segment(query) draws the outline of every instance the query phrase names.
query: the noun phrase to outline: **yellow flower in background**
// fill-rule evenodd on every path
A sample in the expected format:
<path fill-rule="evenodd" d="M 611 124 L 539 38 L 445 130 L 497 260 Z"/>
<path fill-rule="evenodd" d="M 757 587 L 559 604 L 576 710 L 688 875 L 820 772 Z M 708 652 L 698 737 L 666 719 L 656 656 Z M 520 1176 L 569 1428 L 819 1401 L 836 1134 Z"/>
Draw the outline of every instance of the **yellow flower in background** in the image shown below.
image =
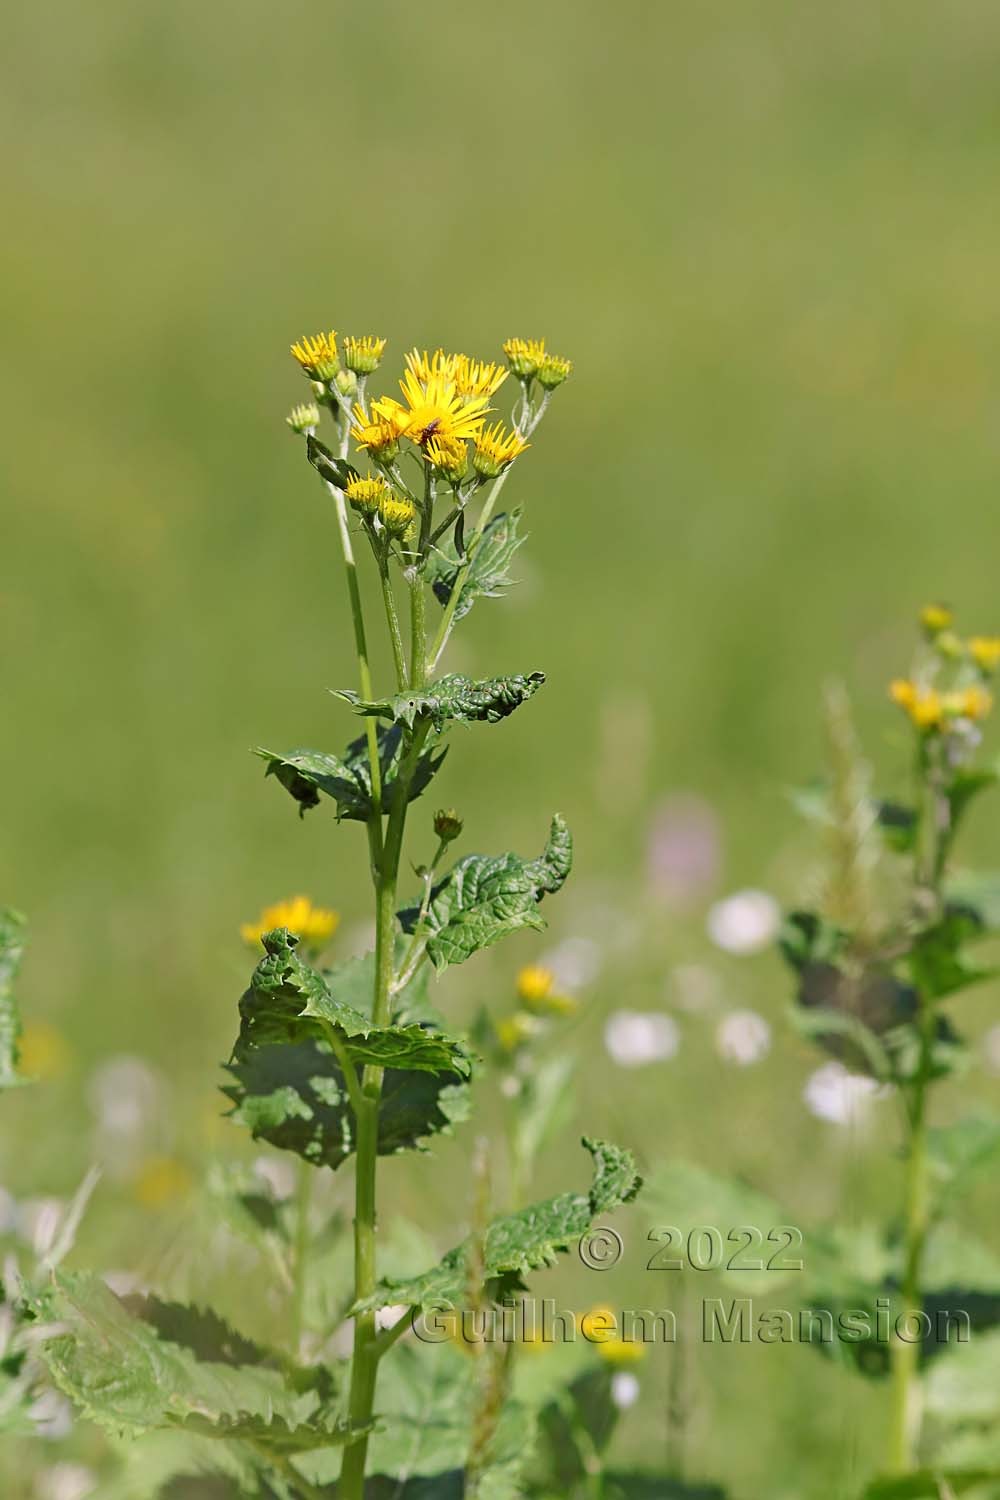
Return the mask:
<path fill-rule="evenodd" d="M 452 375 L 458 392 L 462 397 L 491 397 L 508 377 L 509 371 L 496 363 L 475 361 L 464 355 L 458 355 L 455 359 Z"/>
<path fill-rule="evenodd" d="M 458 392 L 454 381 L 442 375 L 433 375 L 424 383 L 409 368 L 399 383 L 406 405 L 402 406 L 391 398 L 383 398 L 373 403 L 372 412 L 377 418 L 398 423 L 404 435 L 419 446 L 425 446 L 433 439 L 452 441 L 477 438 L 489 407 L 487 397 L 462 398 Z"/>
<path fill-rule="evenodd" d="M 390 497 L 391 492 L 383 479 L 369 474 L 367 477 L 358 477 L 350 481 L 345 488 L 344 492 L 347 499 L 354 508 L 363 514 L 370 515 L 378 511 L 381 504 Z"/>
<path fill-rule="evenodd" d="M 906 712 L 915 726 L 923 730 L 940 727 L 944 716 L 945 706 L 941 695 L 934 690 L 921 688 L 908 679 L 896 679 L 890 685 L 890 698 Z"/>
<path fill-rule="evenodd" d="M 977 721 L 986 718 L 991 711 L 993 704 L 992 694 L 981 686 L 973 686 L 945 695 L 943 707 L 946 714 Z"/>
<path fill-rule="evenodd" d="M 954 618 L 953 612 L 948 606 L 938 603 L 934 603 L 923 606 L 919 617 L 920 623 L 927 633 L 933 636 L 947 629 L 952 625 Z"/>
<path fill-rule="evenodd" d="M 457 367 L 461 361 L 467 361 L 467 356 L 456 354 L 448 354 L 440 347 L 431 354 L 414 349 L 405 356 L 405 363 L 409 371 L 421 385 L 426 386 L 432 379 L 441 378 L 448 380 L 454 379 Z"/>
<path fill-rule="evenodd" d="M 618 1326 L 618 1317 L 612 1308 L 598 1305 L 582 1315 L 580 1321 L 580 1330 L 584 1337 L 595 1346 L 602 1359 L 614 1365 L 635 1364 L 645 1357 L 645 1346 L 640 1340 L 623 1338 Z"/>
<path fill-rule="evenodd" d="M 347 369 L 357 374 L 370 374 L 379 366 L 386 347 L 387 339 L 367 335 L 362 337 L 345 336 L 343 343 L 343 353 L 344 363 Z"/>
<path fill-rule="evenodd" d="M 518 998 L 527 1009 L 536 1013 L 567 1015 L 574 1013 L 577 1008 L 577 1002 L 574 997 L 560 994 L 555 990 L 555 977 L 551 970 L 539 965 L 530 965 L 521 969 L 517 976 L 516 986 Z"/>
<path fill-rule="evenodd" d="M 166 1156 L 155 1156 L 147 1159 L 141 1165 L 133 1185 L 133 1192 L 140 1205 L 149 1209 L 160 1209 L 184 1197 L 190 1192 L 193 1182 L 191 1174 L 185 1165 L 174 1158 Z"/>
<path fill-rule="evenodd" d="M 507 431 L 501 421 L 481 431 L 476 438 L 473 459 L 473 468 L 484 478 L 495 477 L 530 445 L 514 431 Z"/>
<path fill-rule="evenodd" d="M 510 1016 L 503 1018 L 496 1023 L 496 1032 L 498 1041 L 502 1049 L 507 1052 L 513 1052 L 536 1032 L 538 1023 L 533 1016 L 524 1012 L 517 1012 Z"/>
<path fill-rule="evenodd" d="M 26 1078 L 38 1080 L 52 1080 L 67 1073 L 71 1058 L 71 1051 L 65 1038 L 55 1026 L 43 1021 L 32 1021 L 25 1024 L 18 1042 L 18 1072 Z"/>
<path fill-rule="evenodd" d="M 328 382 L 334 378 L 339 368 L 339 362 L 335 330 L 327 333 L 322 332 L 311 336 L 306 336 L 291 346 L 291 354 L 306 374 L 316 381 Z"/>
<path fill-rule="evenodd" d="M 985 673 L 990 674 L 994 673 L 1000 665 L 1000 637 L 974 637 L 968 641 L 968 648 L 969 654 L 978 667 Z"/>
<path fill-rule="evenodd" d="M 895 679 L 890 683 L 889 694 L 893 702 L 908 711 L 912 708 L 917 696 L 917 689 L 914 683 L 908 679 Z"/>
<path fill-rule="evenodd" d="M 544 340 L 512 338 L 503 343 L 503 351 L 514 374 L 521 378 L 529 378 L 535 375 L 547 354 Z"/>
<path fill-rule="evenodd" d="M 285 928 L 300 937 L 308 947 L 318 949 L 326 944 L 339 926 L 340 917 L 336 911 L 314 906 L 309 898 L 303 895 L 299 895 L 264 909 L 257 923 L 242 924 L 240 931 L 244 941 L 252 945 L 258 944 L 265 933 L 277 928 Z"/>

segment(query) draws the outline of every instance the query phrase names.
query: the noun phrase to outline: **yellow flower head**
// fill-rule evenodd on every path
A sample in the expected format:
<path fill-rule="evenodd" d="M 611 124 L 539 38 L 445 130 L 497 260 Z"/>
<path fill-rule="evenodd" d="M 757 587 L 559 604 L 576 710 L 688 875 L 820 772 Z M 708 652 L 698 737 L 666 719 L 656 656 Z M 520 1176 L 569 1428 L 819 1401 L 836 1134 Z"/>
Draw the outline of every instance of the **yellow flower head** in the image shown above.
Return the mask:
<path fill-rule="evenodd" d="M 560 994 L 555 990 L 555 977 L 551 970 L 539 965 L 530 965 L 521 969 L 517 975 L 516 988 L 518 999 L 528 1010 L 536 1014 L 571 1015 L 577 1010 L 577 1002 L 574 997 Z"/>
<path fill-rule="evenodd" d="M 345 336 L 343 344 L 343 356 L 346 367 L 356 374 L 370 374 L 376 369 L 381 361 L 387 343 L 386 339 L 367 335 L 362 337 Z"/>
<path fill-rule="evenodd" d="M 949 607 L 942 604 L 929 604 L 920 611 L 919 621 L 922 627 L 932 637 L 949 628 L 953 622 L 953 612 Z"/>
<path fill-rule="evenodd" d="M 476 439 L 473 463 L 474 470 L 483 478 L 494 478 L 530 445 L 514 431 L 506 431 L 502 423 L 497 423 L 481 431 Z"/>
<path fill-rule="evenodd" d="M 634 1339 L 624 1339 L 619 1329 L 617 1314 L 609 1307 L 597 1306 L 582 1315 L 580 1321 L 580 1331 L 587 1340 L 595 1345 L 600 1356 L 610 1364 L 620 1365 L 637 1363 L 644 1358 L 645 1348 L 642 1342 Z"/>
<path fill-rule="evenodd" d="M 316 381 L 327 382 L 332 380 L 338 372 L 339 363 L 335 330 L 328 333 L 322 332 L 312 336 L 306 336 L 291 346 L 291 354 L 306 374 Z"/>
<path fill-rule="evenodd" d="M 993 674 L 1000 665 L 1000 637 L 974 637 L 968 643 L 969 654 L 981 671 L 987 674 Z"/>
<path fill-rule="evenodd" d="M 301 434 L 314 430 L 318 426 L 320 419 L 320 412 L 318 406 L 314 403 L 296 405 L 286 419 L 287 424 L 295 432 Z"/>
<path fill-rule="evenodd" d="M 905 711 L 913 724 L 921 730 L 940 728 L 946 707 L 944 701 L 939 693 L 931 689 L 922 688 L 909 679 L 896 679 L 890 685 L 889 693 L 893 701 Z"/>
<path fill-rule="evenodd" d="M 373 403 L 373 412 L 381 419 L 399 423 L 405 436 L 417 445 L 425 448 L 434 439 L 453 442 L 477 438 L 482 428 L 485 414 L 489 409 L 487 397 L 464 398 L 458 394 L 454 381 L 443 375 L 434 374 L 424 383 L 409 369 L 399 383 L 406 405 L 402 406 L 389 397 Z"/>
<path fill-rule="evenodd" d="M 339 914 L 335 911 L 314 906 L 308 897 L 299 895 L 263 910 L 257 923 L 244 924 L 240 929 L 243 940 L 250 945 L 257 945 L 266 933 L 277 928 L 285 928 L 302 939 L 307 947 L 317 950 L 322 948 L 334 934 L 339 924 Z"/>
<path fill-rule="evenodd" d="M 475 361 L 464 355 L 458 355 L 455 359 L 453 376 L 458 394 L 464 397 L 491 397 L 508 377 L 509 371 L 496 363 Z"/>
<path fill-rule="evenodd" d="M 60 1076 L 67 1071 L 70 1061 L 70 1048 L 62 1033 L 48 1022 L 33 1021 L 25 1024 L 17 1044 L 19 1073 L 28 1079 L 50 1080 Z"/>
<path fill-rule="evenodd" d="M 553 390 L 567 379 L 572 370 L 572 362 L 562 357 L 547 353 L 540 363 L 537 370 L 537 377 L 541 386 L 547 390 Z"/>
<path fill-rule="evenodd" d="M 993 706 L 993 695 L 982 686 L 973 686 L 946 695 L 943 701 L 943 707 L 945 714 L 970 720 L 976 722 L 988 716 Z"/>
<path fill-rule="evenodd" d="M 350 481 L 345 488 L 344 493 L 351 506 L 363 515 L 372 515 L 380 509 L 381 504 L 391 496 L 391 492 L 383 479 L 370 474 L 366 477 L 358 477 Z"/>
<path fill-rule="evenodd" d="M 355 404 L 352 434 L 360 447 L 366 448 L 370 455 L 381 462 L 389 463 L 396 455 L 403 427 L 396 418 L 399 409 L 397 403 L 391 402 L 389 406 L 397 410 L 384 413 L 379 408 L 385 403 L 375 402 L 369 415 L 360 404 Z"/>
<path fill-rule="evenodd" d="M 182 1162 L 168 1156 L 153 1156 L 142 1162 L 134 1184 L 134 1194 L 141 1206 L 150 1209 L 162 1208 L 183 1197 L 190 1191 L 192 1184 L 191 1173 Z"/>
<path fill-rule="evenodd" d="M 514 374 L 520 378 L 525 379 L 534 376 L 546 357 L 545 340 L 512 338 L 503 343 L 503 351 Z"/>
<path fill-rule="evenodd" d="M 496 1025 L 497 1039 L 502 1049 L 507 1052 L 514 1052 L 535 1033 L 538 1024 L 534 1017 L 524 1012 L 517 1012 L 512 1015 L 501 1019 Z"/>
<path fill-rule="evenodd" d="M 453 380 L 459 363 L 467 360 L 467 356 L 456 354 L 447 354 L 443 349 L 439 348 L 432 354 L 414 349 L 405 356 L 405 362 L 408 370 L 420 384 L 426 386 L 432 379 L 441 378 L 448 380 Z"/>
<path fill-rule="evenodd" d="M 468 451 L 466 443 L 442 438 L 433 438 L 426 448 L 426 457 L 437 470 L 452 482 L 457 483 L 464 479 L 468 471 Z"/>
<path fill-rule="evenodd" d="M 911 709 L 917 698 L 917 689 L 914 683 L 908 679 L 895 679 L 890 683 L 889 694 L 893 702 L 907 711 Z"/>
<path fill-rule="evenodd" d="M 402 538 L 409 532 L 416 519 L 417 513 L 416 507 L 409 499 L 397 498 L 387 491 L 386 496 L 379 504 L 378 513 L 384 527 L 393 537 Z"/>

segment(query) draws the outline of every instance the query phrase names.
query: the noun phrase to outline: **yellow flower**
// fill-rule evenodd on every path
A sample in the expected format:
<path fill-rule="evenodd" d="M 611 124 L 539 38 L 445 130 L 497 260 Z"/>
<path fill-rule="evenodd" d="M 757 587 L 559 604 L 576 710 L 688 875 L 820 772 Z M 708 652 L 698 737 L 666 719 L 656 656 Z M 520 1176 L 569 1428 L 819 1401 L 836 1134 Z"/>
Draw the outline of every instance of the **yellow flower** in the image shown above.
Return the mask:
<path fill-rule="evenodd" d="M 484 478 L 495 477 L 530 445 L 514 431 L 506 431 L 502 423 L 498 422 L 480 432 L 476 439 L 473 457 L 473 468 Z"/>
<path fill-rule="evenodd" d="M 398 443 L 405 424 L 397 420 L 398 404 L 394 402 L 389 404 L 397 411 L 384 415 L 375 409 L 381 403 L 374 403 L 370 416 L 360 404 L 355 404 L 352 433 L 358 445 L 367 449 L 372 456 L 381 462 L 389 463 L 398 453 Z"/>
<path fill-rule="evenodd" d="M 598 1353 L 603 1360 L 610 1364 L 619 1366 L 640 1363 L 645 1357 L 645 1346 L 641 1341 L 634 1339 L 625 1339 L 618 1337 L 598 1344 Z"/>
<path fill-rule="evenodd" d="M 409 499 L 397 498 L 387 492 L 386 497 L 381 500 L 378 510 L 379 516 L 387 531 L 393 536 L 403 538 L 415 522 L 417 512 L 415 505 Z"/>
<path fill-rule="evenodd" d="M 133 1189 L 136 1198 L 143 1207 L 151 1209 L 162 1208 L 184 1196 L 190 1191 L 192 1184 L 191 1174 L 182 1162 L 166 1156 L 153 1156 L 142 1162 Z"/>
<path fill-rule="evenodd" d="M 361 337 L 345 336 L 343 350 L 344 362 L 348 369 L 356 374 L 370 374 L 378 367 L 386 347 L 387 339 L 368 335 Z"/>
<path fill-rule="evenodd" d="M 539 965 L 531 965 L 521 969 L 517 976 L 516 986 L 518 998 L 527 1009 L 537 1014 L 549 1014 L 568 1015 L 574 1013 L 577 1008 L 577 1002 L 573 997 L 559 994 L 555 990 L 555 977 L 551 971 Z"/>
<path fill-rule="evenodd" d="M 433 438 L 426 448 L 426 456 L 433 466 L 452 482 L 457 483 L 464 479 L 468 471 L 468 451 L 466 443 L 440 438 Z"/>
<path fill-rule="evenodd" d="M 514 374 L 520 378 L 525 379 L 534 376 L 542 363 L 547 357 L 544 340 L 512 338 L 503 343 L 503 351 Z"/>
<path fill-rule="evenodd" d="M 517 1012 L 513 1015 L 501 1019 L 496 1025 L 497 1039 L 502 1049 L 507 1052 L 513 1052 L 534 1034 L 538 1024 L 534 1017 L 524 1012 Z"/>
<path fill-rule="evenodd" d="M 285 928 L 302 939 L 307 946 L 317 950 L 323 947 L 335 933 L 340 921 L 337 911 L 314 906 L 308 897 L 299 895 L 263 910 L 258 922 L 241 925 L 241 936 L 247 944 L 256 945 L 268 931 L 278 928 Z"/>
<path fill-rule="evenodd" d="M 371 515 L 377 512 L 384 501 L 391 497 L 391 492 L 383 479 L 369 474 L 369 476 L 352 479 L 344 489 L 345 496 L 354 509 L 365 515 Z"/>
<path fill-rule="evenodd" d="M 889 691 L 893 701 L 905 711 L 915 726 L 922 730 L 940 728 L 945 711 L 945 703 L 940 694 L 932 689 L 921 688 L 908 679 L 897 679 L 891 683 Z"/>
<path fill-rule="evenodd" d="M 538 366 L 537 377 L 543 388 L 547 390 L 553 390 L 567 379 L 572 370 L 572 362 L 562 357 L 547 353 Z"/>
<path fill-rule="evenodd" d="M 324 382 L 332 380 L 339 370 L 339 363 L 335 330 L 328 333 L 322 332 L 312 336 L 306 336 L 291 346 L 291 354 L 308 376 L 313 379 Z"/>
<path fill-rule="evenodd" d="M 314 429 L 318 426 L 320 419 L 320 412 L 318 406 L 314 403 L 295 405 L 286 419 L 287 424 L 295 432 L 301 434 Z"/>
<path fill-rule="evenodd" d="M 581 1315 L 580 1331 L 587 1340 L 595 1345 L 601 1357 L 611 1364 L 630 1364 L 639 1362 L 644 1358 L 645 1350 L 643 1342 L 632 1339 L 625 1340 L 619 1331 L 617 1315 L 610 1307 L 598 1306 Z"/>
<path fill-rule="evenodd" d="M 929 635 L 934 636 L 951 626 L 953 622 L 953 611 L 947 606 L 940 604 L 929 604 L 920 611 L 919 622 Z"/>
<path fill-rule="evenodd" d="M 26 1023 L 18 1041 L 18 1070 L 26 1078 L 49 1081 L 66 1073 L 70 1060 L 70 1049 L 62 1033 L 49 1023 L 37 1021 Z"/>
<path fill-rule="evenodd" d="M 457 355 L 455 359 L 453 375 L 457 391 L 462 397 L 491 397 L 508 377 L 509 371 L 496 363 L 475 361 L 464 355 Z"/>
<path fill-rule="evenodd" d="M 993 705 L 993 699 L 991 693 L 981 686 L 972 686 L 947 695 L 943 701 L 944 713 L 975 721 L 988 717 Z"/>
<path fill-rule="evenodd" d="M 439 348 L 432 354 L 414 349 L 405 356 L 406 366 L 420 384 L 425 386 L 433 378 L 454 379 L 456 370 L 460 362 L 467 361 L 467 356 L 456 354 L 446 354 L 443 349 Z"/>
<path fill-rule="evenodd" d="M 968 641 L 969 654 L 983 673 L 992 674 L 1000 664 L 1000 637 L 975 637 Z"/>
<path fill-rule="evenodd" d="M 388 397 L 373 403 L 372 411 L 379 419 L 398 423 L 404 435 L 417 445 L 425 447 L 431 440 L 458 441 L 477 438 L 482 428 L 485 414 L 489 409 L 487 398 L 482 396 L 466 398 L 460 396 L 453 380 L 435 373 L 424 383 L 411 370 L 407 370 L 399 384 L 407 405 L 403 406 Z"/>
<path fill-rule="evenodd" d="M 893 702 L 907 711 L 911 709 L 917 698 L 917 690 L 915 684 L 907 679 L 895 679 L 890 683 L 889 694 Z"/>

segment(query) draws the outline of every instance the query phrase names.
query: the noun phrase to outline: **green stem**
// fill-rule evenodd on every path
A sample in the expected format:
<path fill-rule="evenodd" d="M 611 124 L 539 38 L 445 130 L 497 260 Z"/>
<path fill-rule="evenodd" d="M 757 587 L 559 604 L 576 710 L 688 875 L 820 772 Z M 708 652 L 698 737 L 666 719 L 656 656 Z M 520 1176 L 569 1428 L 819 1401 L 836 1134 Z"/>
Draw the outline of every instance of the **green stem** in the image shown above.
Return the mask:
<path fill-rule="evenodd" d="M 391 642 L 398 689 L 402 691 L 406 688 L 408 677 L 405 656 L 397 609 L 386 557 L 380 557 L 379 562 L 379 570 L 383 600 Z"/>
<path fill-rule="evenodd" d="M 295 1230 L 290 1344 L 293 1359 L 299 1360 L 301 1356 L 301 1346 L 304 1330 L 304 1316 L 310 1243 L 310 1215 L 314 1167 L 303 1159 L 299 1164 L 295 1209 Z"/>
<path fill-rule="evenodd" d="M 915 1085 L 909 1136 L 905 1190 L 905 1266 L 901 1294 L 903 1317 L 922 1312 L 921 1275 L 923 1252 L 929 1221 L 926 1116 L 926 1082 L 924 1064 Z M 896 1336 L 891 1344 L 891 1397 L 887 1465 L 888 1473 L 906 1473 L 915 1465 L 920 1423 L 920 1393 L 918 1379 L 918 1341 L 908 1342 Z"/>

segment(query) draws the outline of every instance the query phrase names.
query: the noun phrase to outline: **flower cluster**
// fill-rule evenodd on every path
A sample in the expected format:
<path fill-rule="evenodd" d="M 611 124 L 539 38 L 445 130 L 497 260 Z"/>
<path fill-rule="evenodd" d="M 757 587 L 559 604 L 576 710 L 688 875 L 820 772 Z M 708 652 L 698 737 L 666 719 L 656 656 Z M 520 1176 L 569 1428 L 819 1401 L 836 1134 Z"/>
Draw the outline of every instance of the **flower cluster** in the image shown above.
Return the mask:
<path fill-rule="evenodd" d="M 517 1007 L 512 1013 L 495 1021 L 496 1038 L 502 1052 L 509 1055 L 515 1053 L 526 1043 L 538 1036 L 543 1029 L 545 1018 L 561 1018 L 571 1016 L 577 1011 L 578 1003 L 575 997 L 559 992 L 553 971 L 540 965 L 528 965 L 518 972 L 515 984 Z"/>
<path fill-rule="evenodd" d="M 889 689 L 890 697 L 906 714 L 921 735 L 968 737 L 976 724 L 988 716 L 993 706 L 993 695 L 986 684 L 1000 666 L 1000 637 L 977 636 L 964 640 L 953 631 L 953 612 L 944 605 L 932 604 L 921 610 L 920 621 L 926 645 L 910 676 L 892 680 Z"/>

